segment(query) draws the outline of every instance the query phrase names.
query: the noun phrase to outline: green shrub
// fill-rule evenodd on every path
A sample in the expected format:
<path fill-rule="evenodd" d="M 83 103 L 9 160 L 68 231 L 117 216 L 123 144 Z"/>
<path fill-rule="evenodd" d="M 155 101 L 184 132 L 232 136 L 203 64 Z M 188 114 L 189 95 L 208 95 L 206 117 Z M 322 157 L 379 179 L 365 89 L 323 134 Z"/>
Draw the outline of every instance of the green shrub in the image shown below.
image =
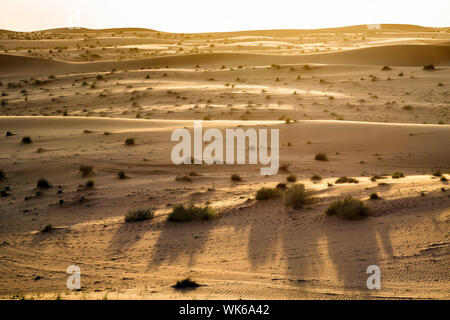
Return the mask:
<path fill-rule="evenodd" d="M 327 209 L 325 213 L 329 216 L 336 215 L 341 218 L 347 220 L 355 220 L 363 218 L 368 216 L 369 210 L 365 204 L 361 200 L 350 197 L 345 197 L 345 198 L 333 201 Z"/>
<path fill-rule="evenodd" d="M 256 196 L 255 195 L 256 200 L 265 200 L 278 197 L 282 195 L 283 191 L 279 188 L 275 188 L 263 187 L 257 191 Z"/>
<path fill-rule="evenodd" d="M 126 214 L 125 219 L 126 222 L 130 222 L 141 221 L 151 219 L 154 217 L 154 212 L 149 208 L 142 208 L 144 209 L 140 209 L 132 210 L 130 211 Z"/>
<path fill-rule="evenodd" d="M 298 209 L 302 207 L 304 205 L 309 204 L 313 202 L 313 199 L 310 192 L 306 191 L 305 186 L 302 184 L 295 184 L 288 189 L 285 194 L 285 205 L 288 206 L 293 206 L 294 209 Z"/>
<path fill-rule="evenodd" d="M 231 180 L 237 182 L 238 182 L 242 181 L 241 177 L 237 174 L 232 174 L 231 176 Z"/>
<path fill-rule="evenodd" d="M 21 142 L 24 144 L 28 144 L 32 143 L 32 139 L 30 137 L 26 136 L 27 137 L 23 137 Z"/>
<path fill-rule="evenodd" d="M 286 179 L 288 182 L 296 182 L 296 176 L 292 174 L 290 175 L 288 175 Z"/>
<path fill-rule="evenodd" d="M 339 178 L 335 181 L 336 184 L 351 183 L 359 183 L 359 181 L 358 180 L 354 178 L 351 178 L 344 176 Z"/>
<path fill-rule="evenodd" d="M 392 174 L 392 179 L 397 179 L 405 177 L 403 173 L 401 172 L 395 172 L 393 173 Z"/>
<path fill-rule="evenodd" d="M 43 178 L 42 178 L 37 181 L 37 187 L 42 189 L 46 189 L 51 188 L 51 186 L 49 182 L 47 180 Z"/>
<path fill-rule="evenodd" d="M 125 140 L 125 144 L 128 145 L 135 145 L 135 139 L 133 138 L 128 138 Z"/>
<path fill-rule="evenodd" d="M 208 206 L 196 206 L 192 205 L 186 208 L 184 205 L 177 205 L 168 216 L 168 221 L 173 222 L 183 222 L 195 220 L 208 220 L 216 218 L 217 214 L 214 209 Z"/>
<path fill-rule="evenodd" d="M 317 155 L 316 153 L 315 160 L 320 161 L 328 161 L 328 157 L 323 153 L 318 153 Z"/>

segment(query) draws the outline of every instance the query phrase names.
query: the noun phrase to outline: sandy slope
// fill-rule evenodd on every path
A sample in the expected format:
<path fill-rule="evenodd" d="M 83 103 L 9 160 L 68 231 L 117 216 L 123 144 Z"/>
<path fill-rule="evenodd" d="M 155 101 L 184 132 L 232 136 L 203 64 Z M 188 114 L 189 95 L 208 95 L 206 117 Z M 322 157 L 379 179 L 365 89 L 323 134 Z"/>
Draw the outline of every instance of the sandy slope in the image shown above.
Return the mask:
<path fill-rule="evenodd" d="M 261 298 L 265 299 L 394 297 L 401 298 L 448 298 L 448 242 L 450 197 L 439 188 L 448 186 L 429 174 L 434 166 L 449 171 L 450 150 L 443 148 L 450 135 L 449 126 L 365 123 L 322 121 L 301 121 L 295 124 L 279 124 L 281 141 L 292 141 L 292 147 L 281 147 L 280 157 L 293 173 L 313 191 L 318 199 L 317 203 L 301 210 L 287 209 L 279 199 L 255 203 L 254 193 L 262 185 L 273 185 L 285 179 L 286 173 L 262 179 L 256 166 L 175 166 L 170 163 L 170 133 L 175 127 L 192 126 L 192 122 L 106 119 L 102 118 L 2 117 L 0 127 L 13 129 L 17 136 L 2 138 L 1 168 L 8 173 L 1 186 L 10 185 L 12 196 L 1 198 L 0 237 L 2 262 L 0 291 L 3 295 L 24 294 L 52 298 L 59 292 L 66 298 L 75 297 L 64 289 L 66 266 L 76 263 L 82 270 L 83 291 L 76 294 L 80 298 L 147 298 Z M 363 222 L 349 222 L 325 217 L 323 212 L 330 201 L 343 194 L 352 194 L 365 200 L 372 210 L 372 216 Z M 178 203 L 202 203 L 209 201 L 222 212 L 216 221 L 172 224 L 165 220 L 170 207 Z M 129 208 L 153 206 L 157 213 L 154 221 L 130 224 L 123 223 L 123 216 Z M 382 268 L 383 290 L 374 292 L 365 289 L 366 267 L 375 263 Z M 178 293 L 170 287 L 175 281 L 189 275 L 206 286 L 192 292 Z M 78 172 L 79 163 L 94 165 L 96 188 L 88 190 L 78 186 L 86 181 Z M 408 176 L 403 179 L 383 179 L 385 186 L 369 180 L 370 175 L 388 173 L 402 170 Z M 34 198 L 36 179 L 45 176 L 55 185 L 42 196 Z M 360 184 L 326 186 L 341 175 L 356 176 Z M 194 170 L 200 174 L 192 183 L 174 182 L 175 176 Z M 206 126 L 222 128 L 236 126 L 238 122 L 204 122 Z M 312 157 L 320 151 L 328 152 L 331 161 L 324 163 L 316 161 Z M 48 235 L 37 233 L 48 222 L 58 228 Z M 18 144 L 23 135 L 30 135 L 34 141 L 29 147 Z M 137 146 L 127 148 L 122 142 L 129 136 L 136 137 Z M 240 173 L 245 181 L 231 184 L 230 173 Z M 314 172 L 324 177 L 320 183 L 313 183 L 308 179 Z M 124 169 L 131 179 L 119 180 L 115 175 Z M 366 201 L 371 192 L 378 192 L 382 200 Z M 241 122 L 252 127 L 261 127 L 255 122 Z M 58 205 L 58 199 L 64 199 L 64 205 Z M 64 192 L 57 195 L 58 185 Z M 104 130 L 113 133 L 105 137 Z M 45 151 L 36 154 L 38 147 Z"/>
<path fill-rule="evenodd" d="M 446 45 L 394 45 L 392 46 L 381 46 L 330 53 L 310 54 L 298 56 L 267 55 L 261 54 L 221 53 L 182 55 L 126 61 L 87 63 L 65 63 L 34 58 L 16 56 L 0 55 L 0 76 L 13 75 L 52 74 L 60 74 L 78 72 L 92 72 L 109 71 L 115 68 L 119 70 L 146 68 L 169 65 L 173 67 L 191 67 L 198 65 L 219 67 L 223 65 L 235 67 L 240 65 L 255 66 L 277 64 L 317 63 L 338 64 L 409 66 L 422 66 L 432 63 L 436 65 L 450 66 L 450 46 Z"/>

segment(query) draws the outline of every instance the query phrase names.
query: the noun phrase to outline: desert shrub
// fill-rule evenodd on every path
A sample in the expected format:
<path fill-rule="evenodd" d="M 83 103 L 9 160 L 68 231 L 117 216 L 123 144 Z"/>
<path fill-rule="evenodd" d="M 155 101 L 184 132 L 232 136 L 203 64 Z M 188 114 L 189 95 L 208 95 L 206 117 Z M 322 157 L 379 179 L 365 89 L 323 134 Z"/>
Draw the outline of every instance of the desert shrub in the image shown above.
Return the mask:
<path fill-rule="evenodd" d="M 238 182 L 242 181 L 241 177 L 237 174 L 232 174 L 231 176 L 231 180 L 237 182 Z"/>
<path fill-rule="evenodd" d="M 423 70 L 428 71 L 436 70 L 434 65 L 432 64 L 428 64 L 430 65 L 425 65 L 423 68 Z"/>
<path fill-rule="evenodd" d="M 296 180 L 296 176 L 292 174 L 290 175 L 288 175 L 286 179 L 288 182 L 295 182 Z"/>
<path fill-rule="evenodd" d="M 373 182 L 374 182 L 378 179 L 382 179 L 383 177 L 379 175 L 375 175 L 373 176 L 369 179 Z"/>
<path fill-rule="evenodd" d="M 192 205 L 186 208 L 184 205 L 177 205 L 168 216 L 168 221 L 173 222 L 183 222 L 195 220 L 208 220 L 216 218 L 217 214 L 214 209 L 208 206 L 196 206 Z"/>
<path fill-rule="evenodd" d="M 314 174 L 311 178 L 312 181 L 318 181 L 322 180 L 322 177 L 320 175 L 316 174 Z"/>
<path fill-rule="evenodd" d="M 277 189 L 279 189 L 283 191 L 287 189 L 288 188 L 286 184 L 284 183 L 278 183 L 276 186 Z"/>
<path fill-rule="evenodd" d="M 369 215 L 369 211 L 367 207 L 361 200 L 350 197 L 344 197 L 346 198 L 336 200 L 332 202 L 330 206 L 327 209 L 325 213 L 329 216 L 336 215 L 341 218 L 347 220 L 354 220 L 363 218 Z"/>
<path fill-rule="evenodd" d="M 443 174 L 440 179 L 440 181 L 444 182 L 448 182 L 448 180 Z"/>
<path fill-rule="evenodd" d="M 411 105 L 406 105 L 401 108 L 404 110 L 411 111 L 413 108 Z"/>
<path fill-rule="evenodd" d="M 279 170 L 283 172 L 289 172 L 289 164 L 282 164 L 281 166 L 280 164 Z"/>
<path fill-rule="evenodd" d="M 285 194 L 285 205 L 288 206 L 292 206 L 295 208 L 293 209 L 298 209 L 307 204 L 312 203 L 313 200 L 311 196 L 310 192 L 306 191 L 305 186 L 302 184 L 295 184 L 288 189 Z"/>
<path fill-rule="evenodd" d="M 339 178 L 335 181 L 336 184 L 351 183 L 359 183 L 359 181 L 357 179 L 344 176 Z"/>
<path fill-rule="evenodd" d="M 118 175 L 119 179 L 126 179 L 127 177 L 124 171 L 122 170 L 118 172 Z"/>
<path fill-rule="evenodd" d="M 189 176 L 185 175 L 183 176 L 176 176 L 175 180 L 177 181 L 186 182 L 192 182 L 192 180 Z"/>
<path fill-rule="evenodd" d="M 190 171 L 192 172 L 188 172 L 190 173 L 188 175 L 191 177 L 198 176 L 200 175 L 196 172 L 194 171 Z"/>
<path fill-rule="evenodd" d="M 1 105 L 4 106 L 8 103 L 6 99 L 2 99 L 1 101 Z"/>
<path fill-rule="evenodd" d="M 380 70 L 383 71 L 391 71 L 392 70 L 389 66 L 385 66 Z"/>
<path fill-rule="evenodd" d="M 125 144 L 128 145 L 134 145 L 135 143 L 135 139 L 133 138 L 128 138 L 125 140 Z"/>
<path fill-rule="evenodd" d="M 53 226 L 50 224 L 46 225 L 41 231 L 42 233 L 46 233 L 51 231 L 52 229 L 53 231 Z"/>
<path fill-rule="evenodd" d="M 27 137 L 23 137 L 21 141 L 23 144 L 28 144 L 32 143 L 32 139 L 30 137 L 26 136 Z"/>
<path fill-rule="evenodd" d="M 187 289 L 191 289 L 196 288 L 200 286 L 199 284 L 193 281 L 188 277 L 188 278 L 181 280 L 177 281 L 177 282 L 173 287 L 176 289 L 180 290 Z"/>
<path fill-rule="evenodd" d="M 13 136 L 13 133 L 9 131 L 7 131 L 6 134 L 7 137 L 12 136 Z"/>
<path fill-rule="evenodd" d="M 80 169 L 79 169 L 83 176 L 84 177 L 90 175 L 93 171 L 93 166 L 84 165 L 80 165 Z"/>
<path fill-rule="evenodd" d="M 432 174 L 432 175 L 436 177 L 440 177 L 442 174 L 442 172 L 438 169 L 437 169 L 433 171 Z"/>
<path fill-rule="evenodd" d="M 395 172 L 393 173 L 392 174 L 392 179 L 397 179 L 405 177 L 403 173 L 401 172 Z"/>
<path fill-rule="evenodd" d="M 5 178 L 6 176 L 5 172 L 2 170 L 0 170 L 0 180 Z"/>
<path fill-rule="evenodd" d="M 316 153 L 315 160 L 322 161 L 328 161 L 328 160 L 327 156 L 323 153 L 318 153 L 317 155 Z"/>
<path fill-rule="evenodd" d="M 374 200 L 379 199 L 379 197 L 377 193 L 371 193 L 370 195 L 370 199 Z"/>
<path fill-rule="evenodd" d="M 42 178 L 37 181 L 37 187 L 43 189 L 47 189 L 51 187 L 50 183 L 46 180 L 46 179 Z"/>
<path fill-rule="evenodd" d="M 86 187 L 89 188 L 90 188 L 94 187 L 95 183 L 95 181 L 93 180 L 88 180 L 86 183 Z"/>
<path fill-rule="evenodd" d="M 131 222 L 140 221 L 151 219 L 154 217 L 154 212 L 149 208 L 142 208 L 140 209 L 132 210 L 127 213 L 125 217 L 125 221 L 127 222 Z"/>
<path fill-rule="evenodd" d="M 255 195 L 256 200 L 267 200 L 269 199 L 278 197 L 282 195 L 282 191 L 280 188 L 276 188 L 262 187 L 257 191 L 256 196 Z"/>

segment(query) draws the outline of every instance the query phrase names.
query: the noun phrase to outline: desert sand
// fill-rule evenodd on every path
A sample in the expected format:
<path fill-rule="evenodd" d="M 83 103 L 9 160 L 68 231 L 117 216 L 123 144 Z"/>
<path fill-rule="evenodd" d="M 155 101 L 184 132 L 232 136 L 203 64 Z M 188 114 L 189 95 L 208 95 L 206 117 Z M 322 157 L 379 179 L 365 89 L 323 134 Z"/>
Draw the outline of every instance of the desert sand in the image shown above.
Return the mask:
<path fill-rule="evenodd" d="M 382 25 L 380 30 L 370 30 L 365 26 L 312 30 L 272 30 L 199 34 L 174 34 L 142 29 L 113 29 L 109 30 L 61 29 L 30 33 L 0 32 L 0 147 L 0 168 L 5 174 L 0 184 L 6 195 L 0 198 L 0 297 L 7 299 L 408 299 L 450 299 L 449 265 L 450 197 L 448 181 L 450 177 L 450 30 L 402 25 Z M 276 176 L 260 176 L 260 165 L 174 165 L 170 159 L 172 130 L 179 128 L 193 129 L 193 120 L 203 120 L 204 128 L 279 128 L 281 169 Z M 284 205 L 283 199 L 254 200 L 258 188 L 285 183 L 290 173 L 314 195 L 316 201 L 298 210 Z M 349 195 L 364 201 L 371 211 L 367 219 L 348 221 L 324 214 L 331 201 Z M 175 205 L 211 205 L 219 214 L 218 219 L 180 223 L 167 222 L 167 216 Z M 80 292 L 66 289 L 66 268 L 78 264 L 82 275 Z M 126 224 L 124 217 L 131 209 L 154 208 L 154 219 Z M 367 290 L 367 266 L 378 265 L 381 270 L 381 290 Z M 171 286 L 187 276 L 202 285 L 194 290 L 176 290 Z M 36 180 L 46 178 L 53 187 L 43 190 L 36 187 Z M 335 184 L 337 177 L 354 177 L 359 183 Z M 80 172 L 80 165 L 93 166 L 93 172 L 86 178 Z M 328 161 L 315 161 L 316 153 L 326 153 Z M 189 182 L 174 179 L 195 171 Z M 49 233 L 40 232 L 48 223 L 55 228 Z M 229 176 L 239 174 L 243 181 L 234 183 Z M 127 138 L 135 138 L 135 146 L 123 144 Z M 404 178 L 392 179 L 393 172 L 403 172 Z M 88 179 L 96 180 L 93 188 L 84 187 Z M 33 140 L 29 145 L 20 142 L 26 135 Z M 127 179 L 118 179 L 118 172 L 124 171 Z M 379 200 L 369 199 L 372 193 L 378 193 Z M 422 69 L 432 63 L 436 70 Z M 310 180 L 315 173 L 322 180 Z"/>

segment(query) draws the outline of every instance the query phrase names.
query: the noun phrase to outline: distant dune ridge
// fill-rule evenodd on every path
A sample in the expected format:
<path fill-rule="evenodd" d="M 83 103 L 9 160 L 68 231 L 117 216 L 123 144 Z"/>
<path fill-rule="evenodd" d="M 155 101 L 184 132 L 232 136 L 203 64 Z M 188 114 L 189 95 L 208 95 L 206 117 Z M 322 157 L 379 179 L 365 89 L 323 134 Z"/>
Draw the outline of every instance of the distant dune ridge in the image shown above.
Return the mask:
<path fill-rule="evenodd" d="M 273 64 L 316 63 L 339 64 L 370 65 L 415 66 L 419 67 L 431 63 L 444 66 L 450 66 L 450 46 L 440 45 L 395 45 L 391 46 L 382 46 L 350 50 L 340 52 L 309 54 L 294 56 L 237 53 L 210 53 L 179 55 L 125 61 L 70 63 L 36 58 L 24 57 L 2 54 L 0 56 L 0 76 L 41 73 L 50 73 L 61 74 L 71 72 L 85 72 L 108 71 L 114 68 L 121 69 L 162 66 L 169 64 L 176 67 L 191 66 L 198 64 L 207 65 L 222 65 L 235 66 L 243 64 L 250 66 Z"/>

